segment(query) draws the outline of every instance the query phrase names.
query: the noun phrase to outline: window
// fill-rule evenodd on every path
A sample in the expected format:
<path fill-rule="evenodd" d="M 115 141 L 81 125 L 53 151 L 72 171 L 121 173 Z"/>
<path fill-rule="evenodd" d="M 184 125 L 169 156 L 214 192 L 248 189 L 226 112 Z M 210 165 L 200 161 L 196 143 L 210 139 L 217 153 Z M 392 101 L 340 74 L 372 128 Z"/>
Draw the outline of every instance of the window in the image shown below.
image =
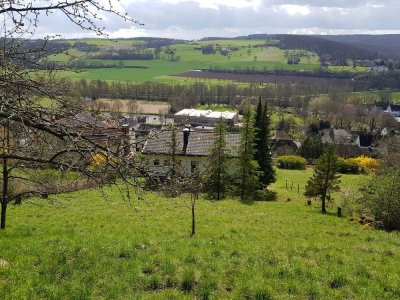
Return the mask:
<path fill-rule="evenodd" d="M 159 166 L 160 164 L 160 160 L 159 159 L 155 159 L 153 162 L 154 166 Z"/>
<path fill-rule="evenodd" d="M 193 173 L 197 171 L 197 169 L 198 171 L 199 161 L 191 161 L 191 173 Z"/>
<path fill-rule="evenodd" d="M 164 166 L 170 166 L 170 160 L 164 160 Z"/>

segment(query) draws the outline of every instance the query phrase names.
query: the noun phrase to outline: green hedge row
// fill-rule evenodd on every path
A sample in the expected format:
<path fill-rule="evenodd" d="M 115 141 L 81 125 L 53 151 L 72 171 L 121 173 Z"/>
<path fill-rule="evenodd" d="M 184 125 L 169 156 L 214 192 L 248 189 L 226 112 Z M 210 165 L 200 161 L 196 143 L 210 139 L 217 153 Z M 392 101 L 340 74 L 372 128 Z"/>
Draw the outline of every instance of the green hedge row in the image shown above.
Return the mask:
<path fill-rule="evenodd" d="M 306 165 L 306 161 L 303 157 L 294 155 L 288 155 L 286 156 L 282 156 L 278 157 L 276 161 L 278 168 L 287 169 L 296 169 L 300 170 L 305 169 Z"/>

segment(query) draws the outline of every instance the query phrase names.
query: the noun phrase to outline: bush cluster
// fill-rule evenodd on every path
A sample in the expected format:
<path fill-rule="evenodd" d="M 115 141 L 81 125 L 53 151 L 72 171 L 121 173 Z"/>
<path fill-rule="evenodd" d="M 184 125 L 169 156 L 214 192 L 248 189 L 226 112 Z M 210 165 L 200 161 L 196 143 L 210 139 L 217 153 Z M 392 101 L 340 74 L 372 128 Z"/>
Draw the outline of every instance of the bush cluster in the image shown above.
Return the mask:
<path fill-rule="evenodd" d="M 306 165 L 306 160 L 302 157 L 294 155 L 289 155 L 285 156 L 281 156 L 277 158 L 276 163 L 277 161 L 277 166 L 282 169 L 296 169 L 300 170 L 305 169 Z"/>
<path fill-rule="evenodd" d="M 338 158 L 338 162 L 337 160 L 338 165 L 338 169 L 340 173 L 345 174 L 357 174 L 360 172 L 358 163 L 356 161 L 354 158 L 345 159 L 343 158 Z"/>
<path fill-rule="evenodd" d="M 357 164 L 359 168 L 362 173 L 370 173 L 375 171 L 380 167 L 380 163 L 379 160 L 365 156 L 361 156 L 354 159 L 354 160 Z"/>

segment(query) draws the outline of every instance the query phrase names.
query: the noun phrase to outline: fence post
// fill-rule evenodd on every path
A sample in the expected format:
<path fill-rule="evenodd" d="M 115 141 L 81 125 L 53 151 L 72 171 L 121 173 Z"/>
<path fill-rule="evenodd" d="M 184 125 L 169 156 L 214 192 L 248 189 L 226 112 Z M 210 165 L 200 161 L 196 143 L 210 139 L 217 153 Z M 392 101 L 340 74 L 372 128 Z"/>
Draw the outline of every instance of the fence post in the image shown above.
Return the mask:
<path fill-rule="evenodd" d="M 339 218 L 342 217 L 342 208 L 341 207 L 337 207 L 337 215 Z"/>

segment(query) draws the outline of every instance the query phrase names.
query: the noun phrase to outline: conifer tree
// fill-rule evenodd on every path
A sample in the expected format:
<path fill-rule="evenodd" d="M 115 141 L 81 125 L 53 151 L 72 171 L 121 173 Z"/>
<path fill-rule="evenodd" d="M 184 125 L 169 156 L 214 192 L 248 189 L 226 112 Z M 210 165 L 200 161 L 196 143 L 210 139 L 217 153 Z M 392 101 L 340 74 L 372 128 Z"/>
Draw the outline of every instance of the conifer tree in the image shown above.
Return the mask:
<path fill-rule="evenodd" d="M 210 150 L 209 163 L 206 176 L 205 177 L 204 189 L 208 196 L 212 198 L 218 199 L 223 199 L 230 188 L 230 180 L 228 172 L 228 152 L 226 138 L 226 133 L 227 127 L 221 118 L 214 129 L 214 141 L 212 146 Z"/>
<path fill-rule="evenodd" d="M 260 183 L 265 186 L 267 186 L 271 183 L 275 182 L 275 172 L 273 168 L 272 162 L 272 158 L 271 147 L 269 140 L 270 132 L 270 119 L 268 113 L 268 107 L 266 102 L 263 107 L 261 98 L 260 96 L 259 101 L 257 108 L 255 122 L 255 137 L 256 149 L 254 157 L 258 162 L 261 173 L 260 178 Z"/>
<path fill-rule="evenodd" d="M 337 173 L 338 169 L 338 159 L 335 153 L 334 147 L 331 144 L 316 165 L 313 176 L 308 180 L 305 193 L 306 196 L 316 197 L 319 196 L 322 202 L 322 213 L 326 213 L 326 203 L 327 195 L 334 191 L 339 190 L 340 177 Z"/>
<path fill-rule="evenodd" d="M 324 147 L 320 135 L 309 135 L 303 142 L 299 150 L 299 154 L 303 157 L 309 160 L 312 160 L 320 158 L 323 153 L 324 149 Z"/>
<path fill-rule="evenodd" d="M 254 159 L 255 146 L 254 141 L 255 137 L 254 128 L 254 120 L 253 113 L 250 107 L 247 107 L 244 112 L 243 117 L 243 122 L 241 130 L 240 155 L 239 161 L 238 180 L 237 184 L 238 192 L 242 201 L 248 201 L 251 196 L 253 196 L 256 190 L 259 186 L 259 177 L 260 173 L 258 170 L 258 163 Z"/>

